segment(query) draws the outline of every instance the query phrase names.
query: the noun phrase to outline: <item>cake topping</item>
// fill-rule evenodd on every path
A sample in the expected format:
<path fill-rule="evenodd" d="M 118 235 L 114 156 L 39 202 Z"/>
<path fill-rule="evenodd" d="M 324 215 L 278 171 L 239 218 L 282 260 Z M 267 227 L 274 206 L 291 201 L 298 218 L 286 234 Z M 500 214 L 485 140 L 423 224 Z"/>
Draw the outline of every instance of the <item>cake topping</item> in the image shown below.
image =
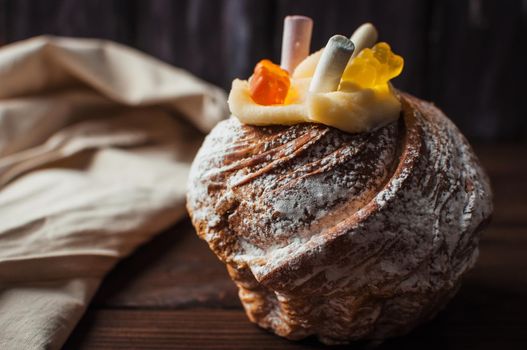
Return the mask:
<path fill-rule="evenodd" d="M 290 85 L 290 81 L 288 73 L 277 65 L 268 60 L 261 60 L 256 66 L 253 74 L 249 81 L 250 95 L 255 102 L 261 105 L 283 104 L 286 98 Z"/>
<path fill-rule="evenodd" d="M 307 57 L 294 68 L 296 64 L 291 58 L 303 56 L 299 47 L 310 47 L 306 41 L 311 35 L 311 27 L 308 20 L 294 20 L 287 16 L 284 31 L 284 39 L 289 41 L 283 45 L 282 68 L 268 60 L 261 60 L 255 68 L 253 76 L 247 81 L 235 79 L 229 96 L 229 104 L 232 114 L 245 124 L 258 125 L 288 125 L 305 122 L 322 123 L 350 133 L 369 132 L 398 119 L 401 109 L 401 104 L 393 90 L 389 81 L 401 73 L 404 60 L 392 52 L 387 42 L 374 45 L 377 39 L 377 32 L 373 25 L 367 23 L 359 27 L 349 39 L 340 35 L 332 36 L 325 48 Z M 302 35 L 298 32 L 300 27 L 307 32 Z"/>
<path fill-rule="evenodd" d="M 390 46 L 386 43 L 382 42 L 375 45 L 372 49 L 366 48 L 354 59 L 347 66 L 342 79 L 342 84 L 351 82 L 363 89 L 381 87 L 385 87 L 391 79 L 397 76 L 401 73 L 403 66 L 403 58 L 397 55 L 392 52 Z"/>
<path fill-rule="evenodd" d="M 341 80 L 342 75 L 355 48 L 353 42 L 349 39 L 341 35 L 336 35 L 330 38 L 320 58 L 309 87 L 309 91 L 318 93 L 323 92 L 329 92 L 337 90 Z"/>
<path fill-rule="evenodd" d="M 298 64 L 308 56 L 310 47 L 313 22 L 311 18 L 303 16 L 287 16 L 284 21 L 281 57 L 281 67 L 290 73 L 292 73 Z"/>
<path fill-rule="evenodd" d="M 355 30 L 353 34 L 350 39 L 355 44 L 355 50 L 351 57 L 353 58 L 359 54 L 363 49 L 372 47 L 377 41 L 378 37 L 378 33 L 375 27 L 370 23 L 365 23 Z"/>

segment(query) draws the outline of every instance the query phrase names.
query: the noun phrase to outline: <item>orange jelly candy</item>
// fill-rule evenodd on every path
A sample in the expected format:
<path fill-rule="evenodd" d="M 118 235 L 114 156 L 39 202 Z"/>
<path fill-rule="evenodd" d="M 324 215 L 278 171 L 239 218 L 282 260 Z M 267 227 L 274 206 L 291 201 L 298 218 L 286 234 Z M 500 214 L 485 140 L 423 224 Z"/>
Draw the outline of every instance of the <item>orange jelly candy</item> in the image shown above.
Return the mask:
<path fill-rule="evenodd" d="M 290 81 L 288 72 L 284 70 L 279 66 L 266 59 L 260 61 L 255 67 L 254 72 L 249 82 L 250 95 L 255 102 L 261 105 L 270 105 L 283 104 L 287 96 L 290 85 Z"/>

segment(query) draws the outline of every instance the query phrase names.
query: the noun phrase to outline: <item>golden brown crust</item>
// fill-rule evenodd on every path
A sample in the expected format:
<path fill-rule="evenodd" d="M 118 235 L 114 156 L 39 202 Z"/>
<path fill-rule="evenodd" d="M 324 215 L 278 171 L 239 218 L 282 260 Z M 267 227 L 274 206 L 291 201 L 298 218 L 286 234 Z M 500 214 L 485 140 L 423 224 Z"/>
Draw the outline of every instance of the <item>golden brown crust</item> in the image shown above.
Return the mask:
<path fill-rule="evenodd" d="M 251 321 L 293 340 L 314 334 L 327 344 L 362 338 L 383 338 L 405 333 L 419 323 L 431 317 L 455 294 L 462 276 L 476 261 L 480 227 L 491 215 L 491 194 L 488 180 L 467 142 L 454 125 L 434 106 L 402 93 L 403 119 L 370 133 L 348 134 L 333 128 L 315 124 L 302 124 L 285 127 L 255 127 L 240 124 L 233 118 L 219 124 L 207 138 L 192 167 L 187 206 L 199 236 L 207 241 L 212 250 L 228 265 L 229 273 L 240 289 L 240 297 Z"/>

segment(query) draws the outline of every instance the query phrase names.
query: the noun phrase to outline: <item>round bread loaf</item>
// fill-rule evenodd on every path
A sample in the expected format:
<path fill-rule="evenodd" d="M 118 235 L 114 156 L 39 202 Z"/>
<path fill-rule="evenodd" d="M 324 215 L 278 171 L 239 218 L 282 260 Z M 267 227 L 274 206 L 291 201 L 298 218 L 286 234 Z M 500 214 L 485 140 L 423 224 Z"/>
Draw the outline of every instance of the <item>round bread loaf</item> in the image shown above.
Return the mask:
<path fill-rule="evenodd" d="M 315 334 L 324 343 L 341 343 L 357 339 L 381 339 L 406 333 L 419 323 L 433 317 L 458 290 L 461 278 L 474 264 L 477 258 L 480 230 L 492 213 L 491 191 L 488 179 L 465 138 L 448 118 L 433 105 L 401 92 L 402 116 L 399 120 L 370 133 L 350 134 L 319 124 L 261 127 L 240 124 L 234 117 L 219 123 L 206 139 L 193 164 L 190 175 L 187 207 L 198 234 L 227 266 L 231 276 L 239 288 L 239 295 L 250 320 L 287 338 L 299 339 Z"/>

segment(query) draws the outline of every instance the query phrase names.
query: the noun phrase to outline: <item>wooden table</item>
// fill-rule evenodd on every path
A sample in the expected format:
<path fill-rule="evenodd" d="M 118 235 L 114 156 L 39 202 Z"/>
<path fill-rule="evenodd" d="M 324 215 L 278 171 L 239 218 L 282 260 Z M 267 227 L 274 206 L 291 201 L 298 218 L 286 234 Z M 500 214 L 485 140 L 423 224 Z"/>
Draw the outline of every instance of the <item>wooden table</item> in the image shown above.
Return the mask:
<path fill-rule="evenodd" d="M 189 220 L 185 219 L 144 246 L 131 256 L 120 263 L 106 278 L 87 312 L 66 344 L 65 349 L 311 349 L 325 347 L 311 339 L 301 342 L 290 342 L 258 328 L 247 320 L 237 297 L 237 291 L 222 265 L 196 236 Z M 479 262 L 473 271 L 468 274 L 459 293 L 443 312 L 434 320 L 405 337 L 384 342 L 378 349 L 527 349 L 527 145 L 477 146 L 476 151 L 490 175 L 495 193 L 493 222 L 483 235 Z M 354 344 L 353 349 L 372 348 L 372 344 Z"/>

